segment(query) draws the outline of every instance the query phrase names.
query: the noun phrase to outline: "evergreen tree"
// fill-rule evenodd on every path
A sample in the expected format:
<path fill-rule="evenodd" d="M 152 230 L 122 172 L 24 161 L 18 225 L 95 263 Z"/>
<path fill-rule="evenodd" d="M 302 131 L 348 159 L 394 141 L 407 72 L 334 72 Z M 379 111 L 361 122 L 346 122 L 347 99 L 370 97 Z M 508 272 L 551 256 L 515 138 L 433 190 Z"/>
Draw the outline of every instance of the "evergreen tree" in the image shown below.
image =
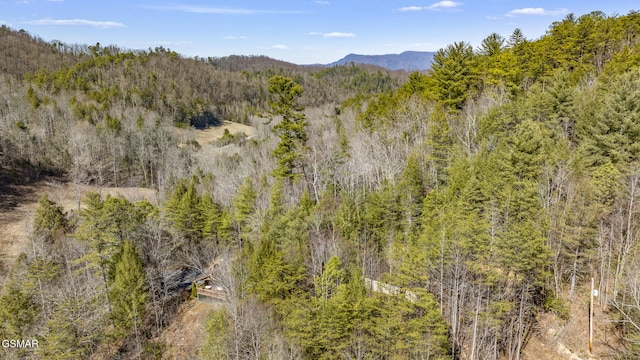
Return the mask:
<path fill-rule="evenodd" d="M 235 240 L 238 244 L 242 244 L 243 241 L 251 231 L 251 227 L 249 221 L 250 216 L 255 212 L 256 201 L 257 197 L 253 183 L 250 178 L 247 177 L 238 189 L 236 195 L 232 200 L 232 214 L 233 226 L 235 234 Z"/>
<path fill-rule="evenodd" d="M 125 239 L 121 251 L 118 255 L 112 273 L 112 281 L 109 291 L 112 304 L 112 318 L 119 335 L 124 335 L 133 330 L 137 337 L 141 330 L 145 314 L 145 304 L 148 296 L 146 291 L 145 276 L 143 266 L 135 246 L 129 241 Z"/>
<path fill-rule="evenodd" d="M 307 122 L 303 107 L 298 102 L 303 90 L 302 87 L 290 78 L 279 76 L 275 76 L 269 79 L 268 90 L 276 99 L 269 104 L 271 108 L 268 115 L 281 117 L 281 121 L 273 127 L 273 131 L 281 139 L 273 153 L 278 161 L 278 166 L 273 173 L 276 178 L 295 180 L 300 177 L 300 169 L 301 165 L 300 160 L 305 148 L 305 144 L 307 140 L 307 131 L 306 133 Z"/>
<path fill-rule="evenodd" d="M 0 297 L 0 319 L 3 319 L 0 323 L 0 336 L 4 339 L 16 339 L 25 338 L 29 335 L 28 331 L 39 314 L 32 288 L 27 288 L 23 285 L 12 281 L 4 287 L 3 293 Z"/>
<path fill-rule="evenodd" d="M 286 299 L 295 291 L 305 275 L 303 268 L 287 262 L 284 258 L 283 252 L 276 249 L 273 241 L 261 239 L 250 261 L 249 272 L 249 280 L 251 284 L 252 290 L 260 300 L 277 302 Z"/>
<path fill-rule="evenodd" d="M 496 33 L 492 33 L 482 41 L 479 50 L 479 55 L 490 56 L 495 56 L 502 52 L 504 48 L 505 40 L 502 36 Z"/>
<path fill-rule="evenodd" d="M 321 300 L 326 301 L 336 293 L 338 288 L 345 280 L 346 276 L 345 271 L 342 266 L 342 263 L 338 257 L 334 256 L 324 265 L 322 274 L 315 279 L 315 293 Z"/>
<path fill-rule="evenodd" d="M 620 168 L 626 167 L 631 161 L 640 159 L 640 123 L 638 119 L 640 115 L 640 69 L 634 69 L 612 79 L 608 84 L 604 85 L 599 94 L 599 98 L 595 104 L 594 116 L 583 118 L 578 125 L 579 134 L 583 141 L 583 145 L 589 157 L 590 163 L 594 165 L 602 165 L 609 161 Z"/>
<path fill-rule="evenodd" d="M 68 222 L 64 214 L 62 206 L 59 205 L 55 202 L 49 199 L 45 193 L 38 201 L 38 207 L 34 219 L 34 233 L 43 235 L 46 241 L 52 241 L 60 232 L 65 232 L 68 226 Z"/>
<path fill-rule="evenodd" d="M 215 311 L 211 311 L 207 316 L 205 328 L 205 339 L 200 349 L 202 359 L 210 359 L 212 360 L 227 359 L 227 333 L 230 325 L 224 310 L 217 310 Z"/>
<path fill-rule="evenodd" d="M 205 238 L 210 239 L 217 238 L 220 224 L 222 220 L 219 207 L 214 201 L 210 193 L 199 195 L 196 187 L 199 183 L 199 178 L 194 175 L 188 182 L 185 178 L 177 182 L 170 197 L 164 205 L 164 209 L 168 218 L 172 221 L 172 226 L 190 241 L 195 244 L 201 239 Z"/>
<path fill-rule="evenodd" d="M 434 57 L 432 66 L 429 72 L 433 82 L 433 86 L 432 90 L 436 99 L 450 108 L 460 110 L 467 98 L 471 96 L 476 87 L 475 59 L 472 48 L 468 43 L 458 42 L 437 51 Z"/>
<path fill-rule="evenodd" d="M 83 343 L 85 339 L 79 328 L 79 324 L 72 320 L 77 317 L 77 313 L 82 310 L 78 305 L 74 299 L 64 300 L 57 305 L 52 315 L 46 322 L 46 326 L 48 331 L 44 339 L 45 346 L 42 347 L 42 353 L 45 358 L 54 360 L 71 359 L 82 359 L 86 358 L 86 349 Z"/>

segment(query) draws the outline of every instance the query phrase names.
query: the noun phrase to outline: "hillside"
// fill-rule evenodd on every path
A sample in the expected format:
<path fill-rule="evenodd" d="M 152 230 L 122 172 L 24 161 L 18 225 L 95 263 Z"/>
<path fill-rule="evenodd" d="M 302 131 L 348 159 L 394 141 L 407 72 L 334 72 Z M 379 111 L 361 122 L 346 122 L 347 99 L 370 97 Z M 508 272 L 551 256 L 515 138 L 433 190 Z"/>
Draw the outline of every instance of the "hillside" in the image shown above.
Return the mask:
<path fill-rule="evenodd" d="M 344 65 L 352 63 L 359 64 L 367 64 L 379 66 L 391 70 L 399 70 L 412 71 L 427 70 L 431 67 L 431 63 L 433 59 L 434 52 L 405 51 L 399 54 L 371 55 L 366 55 L 350 54 L 337 61 L 327 65 L 328 66 Z"/>
<path fill-rule="evenodd" d="M 543 37 L 529 40 L 518 28 L 508 38 L 489 33 L 477 49 L 465 42 L 452 43 L 435 53 L 428 72 L 387 71 L 374 65 L 299 66 L 263 57 L 187 58 L 166 48 L 132 51 L 115 46 L 50 44 L 29 34 L 1 27 L 0 56 L 0 314 L 0 339 L 39 339 L 38 349 L 5 349 L 0 357 L 23 359 L 156 359 L 187 356 L 204 359 L 551 359 L 638 358 L 640 354 L 640 282 L 640 106 L 640 12 L 611 16 L 595 12 L 553 22 Z M 595 346 L 591 354 L 585 339 L 591 277 L 599 293 L 595 307 Z M 200 304 L 208 293 L 216 306 Z"/>
<path fill-rule="evenodd" d="M 157 174 L 170 177 L 173 171 L 181 171 L 181 165 L 169 161 L 180 162 L 184 152 L 170 147 L 177 142 L 176 128 L 193 127 L 201 129 L 221 124 L 224 120 L 240 123 L 251 123 L 267 107 L 268 95 L 265 85 L 267 78 L 278 74 L 294 77 L 306 87 L 301 103 L 310 108 L 325 105 L 336 106 L 352 96 L 365 96 L 397 88 L 406 74 L 386 73 L 361 67 L 326 69 L 294 65 L 263 57 L 238 57 L 199 59 L 184 58 L 172 51 L 161 47 L 148 51 L 126 51 L 113 46 L 103 47 L 99 44 L 86 46 L 51 44 L 3 26 L 0 35 L 0 46 L 10 51 L 0 53 L 2 85 L 0 114 L 4 116 L 2 144 L 3 161 L 0 165 L 0 175 L 25 168 L 35 179 L 38 173 L 63 174 L 78 182 L 105 185 L 141 185 L 159 187 L 166 181 Z M 24 137 L 30 137 L 28 144 L 23 142 Z M 99 156 L 110 152 L 111 157 Z"/>

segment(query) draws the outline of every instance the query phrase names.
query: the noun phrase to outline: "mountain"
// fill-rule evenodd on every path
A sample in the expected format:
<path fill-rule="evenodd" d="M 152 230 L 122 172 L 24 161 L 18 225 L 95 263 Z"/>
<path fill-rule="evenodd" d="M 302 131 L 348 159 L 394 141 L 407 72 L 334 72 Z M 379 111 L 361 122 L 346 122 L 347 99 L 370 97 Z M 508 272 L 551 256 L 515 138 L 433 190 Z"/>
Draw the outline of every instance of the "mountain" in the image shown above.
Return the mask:
<path fill-rule="evenodd" d="M 327 65 L 328 66 L 333 66 L 351 63 L 369 64 L 384 67 L 390 70 L 405 70 L 409 71 L 426 70 L 430 68 L 435 52 L 406 51 L 400 54 L 368 55 L 350 54 L 343 58 L 337 61 Z"/>

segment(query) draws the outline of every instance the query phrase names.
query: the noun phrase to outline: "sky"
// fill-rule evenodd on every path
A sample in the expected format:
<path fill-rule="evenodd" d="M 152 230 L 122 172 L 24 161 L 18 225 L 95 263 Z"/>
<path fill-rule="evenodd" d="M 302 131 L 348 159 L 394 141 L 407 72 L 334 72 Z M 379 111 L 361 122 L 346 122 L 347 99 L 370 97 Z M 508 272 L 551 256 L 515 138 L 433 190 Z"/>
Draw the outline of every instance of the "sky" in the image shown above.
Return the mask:
<path fill-rule="evenodd" d="M 128 49 L 168 48 L 188 57 L 221 57 L 231 55 L 262 55 L 299 64 L 331 63 L 351 53 L 370 55 L 400 53 L 407 50 L 422 51 L 436 51 L 454 42 L 466 41 L 476 48 L 485 37 L 494 32 L 508 38 L 515 28 L 520 28 L 527 39 L 538 39 L 554 21 L 560 21 L 570 13 L 578 16 L 594 11 L 601 11 L 608 15 L 623 15 L 640 8 L 631 1 L 613 0 L 603 1 L 587 0 L 458 0 L 454 1 L 414 0 L 214 0 L 125 0 L 0 0 L 0 23 L 16 30 L 22 29 L 47 41 L 61 41 L 68 44 L 113 45 Z"/>

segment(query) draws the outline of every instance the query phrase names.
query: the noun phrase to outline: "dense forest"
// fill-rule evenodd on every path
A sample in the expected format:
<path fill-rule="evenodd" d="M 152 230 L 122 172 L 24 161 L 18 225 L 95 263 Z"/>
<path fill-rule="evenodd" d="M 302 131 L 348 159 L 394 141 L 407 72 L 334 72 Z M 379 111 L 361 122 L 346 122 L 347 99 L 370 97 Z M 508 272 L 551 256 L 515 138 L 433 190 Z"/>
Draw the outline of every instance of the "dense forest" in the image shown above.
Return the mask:
<path fill-rule="evenodd" d="M 428 72 L 403 73 L 353 64 L 329 68 L 294 65 L 262 57 L 186 58 L 166 48 L 132 51 L 98 44 L 87 46 L 44 41 L 23 31 L 0 27 L 0 192 L 52 178 L 79 185 L 152 188 L 159 192 L 157 203 L 89 193 L 81 199 L 82 206 L 68 211 L 45 194 L 37 203 L 26 251 L 12 262 L 0 263 L 0 339 L 39 339 L 39 348 L 0 351 L 0 359 L 169 359 L 172 350 L 159 336 L 171 323 L 183 298 L 175 272 L 195 271 L 213 276 L 224 285 L 227 300 L 208 315 L 202 346 L 191 357 L 206 359 L 520 359 L 531 338 L 541 331 L 540 317 L 549 314 L 564 322 L 572 317 L 571 304 L 587 297 L 592 276 L 599 293 L 595 303 L 609 325 L 610 358 L 640 358 L 640 37 L 640 12 L 611 16 L 596 12 L 552 23 L 544 36 L 531 40 L 517 28 L 508 38 L 490 33 L 476 49 L 462 41 L 438 50 Z M 256 127 L 255 137 L 225 135 L 235 151 L 210 152 L 182 130 L 217 127 L 224 119 Z M 373 284 L 383 284 L 385 291 L 375 291 Z"/>

